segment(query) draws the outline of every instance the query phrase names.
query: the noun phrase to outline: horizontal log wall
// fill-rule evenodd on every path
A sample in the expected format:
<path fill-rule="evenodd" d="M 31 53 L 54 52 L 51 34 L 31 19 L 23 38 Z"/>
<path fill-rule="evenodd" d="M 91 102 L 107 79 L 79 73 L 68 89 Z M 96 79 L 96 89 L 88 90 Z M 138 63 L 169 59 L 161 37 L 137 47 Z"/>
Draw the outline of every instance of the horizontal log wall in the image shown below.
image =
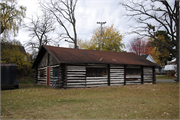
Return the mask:
<path fill-rule="evenodd" d="M 67 67 L 66 76 L 66 81 L 67 79 L 66 83 L 66 87 L 69 88 L 74 88 L 85 87 L 86 77 L 86 66 L 72 66 L 68 65 Z"/>
<path fill-rule="evenodd" d="M 58 89 L 59 88 L 66 88 L 67 87 L 66 80 L 66 71 L 67 73 L 66 65 L 62 64 L 61 64 L 59 68 L 59 76 L 57 84 Z"/>
<path fill-rule="evenodd" d="M 86 77 L 86 87 L 90 87 L 103 86 L 108 86 L 108 79 L 107 81 L 108 77 L 109 76 L 106 76 L 102 77 Z"/>
<path fill-rule="evenodd" d="M 126 74 L 126 82 L 127 86 L 129 84 L 141 84 L 141 74 L 137 75 L 132 75 Z M 126 66 L 126 69 L 132 69 L 130 68 L 135 69 L 133 68 L 140 70 L 141 68 L 141 66 Z"/>
<path fill-rule="evenodd" d="M 101 77 L 86 77 L 86 87 L 97 87 L 100 86 L 98 87 L 102 86 L 100 87 L 104 86 L 108 86 L 108 75 L 108 74 Z M 107 70 L 108 66 L 106 65 L 101 64 L 97 64 L 95 65 L 90 65 L 85 67 L 90 68 L 106 68 Z"/>
<path fill-rule="evenodd" d="M 108 84 L 108 75 L 106 75 L 102 77 L 86 77 L 86 68 L 107 68 L 107 65 L 105 65 L 99 64 L 101 65 L 95 64 L 97 65 L 87 65 L 81 66 L 81 65 L 79 66 L 67 65 L 67 73 L 66 80 L 67 78 L 66 84 L 67 82 L 67 88 L 71 88 L 76 87 L 74 88 L 81 87 L 92 87 L 103 86 L 107 86 Z"/>
<path fill-rule="evenodd" d="M 83 66 L 78 66 L 68 65 L 67 68 L 67 78 L 66 76 L 67 82 L 67 87 L 70 88 L 75 87 L 73 88 L 80 87 L 91 87 L 104 86 L 108 86 L 108 74 L 107 76 L 99 77 L 86 77 L 86 67 L 99 68 L 108 68 L 108 65 L 101 65 Z M 110 65 L 110 82 L 110 86 L 119 85 L 123 85 L 124 83 L 124 65 Z M 126 84 L 141 84 L 141 74 L 137 75 L 126 75 Z M 152 68 L 150 67 L 143 67 L 143 71 L 145 75 L 143 76 L 144 78 L 144 83 L 148 82 L 150 77 L 151 78 L 152 78 Z M 141 66 L 127 66 L 128 69 L 135 68 L 141 70 Z M 151 71 L 151 72 L 149 71 L 150 69 Z M 149 77 L 147 77 L 148 75 Z"/>
<path fill-rule="evenodd" d="M 38 75 L 37 84 L 40 85 L 46 85 L 46 75 L 47 71 L 46 73 L 47 68 L 45 67 L 41 68 L 38 68 Z M 44 70 L 44 77 L 40 77 L 40 71 L 43 70 Z"/>
<path fill-rule="evenodd" d="M 144 67 L 143 71 L 144 73 L 144 83 L 152 83 L 153 79 L 153 71 L 152 67 Z"/>
<path fill-rule="evenodd" d="M 50 67 L 50 86 L 52 86 L 53 78 L 53 67 Z"/>
<path fill-rule="evenodd" d="M 124 83 L 124 65 L 110 65 L 110 86 L 119 85 L 123 85 Z"/>
<path fill-rule="evenodd" d="M 44 68 L 38 68 L 38 72 L 37 79 L 38 77 L 37 82 L 37 84 L 40 85 L 46 85 L 47 80 L 46 82 L 47 77 L 46 79 L 47 69 L 47 67 L 42 67 Z M 55 66 L 50 66 L 50 86 L 52 86 L 53 78 L 53 69 L 54 67 L 58 67 L 60 65 L 53 65 Z M 40 77 L 40 71 L 43 70 L 44 70 L 44 77 Z"/>
<path fill-rule="evenodd" d="M 123 85 L 124 83 L 124 65 L 109 65 L 110 70 L 107 72 L 110 72 L 106 75 L 102 77 L 86 77 L 86 69 L 87 67 L 98 68 L 107 68 L 108 70 L 108 65 L 97 65 L 99 64 L 88 66 L 90 65 L 67 65 L 63 64 L 61 65 L 56 65 L 50 66 L 50 86 L 52 86 L 53 78 L 53 69 L 54 67 L 58 67 L 59 69 L 59 76 L 57 84 L 58 87 L 62 88 L 70 88 L 89 87 L 106 86 L 111 85 L 109 86 L 119 85 Z M 37 84 L 42 85 L 46 85 L 46 71 L 47 67 L 41 67 L 43 68 L 38 68 L 37 83 Z M 143 67 L 143 71 L 144 75 L 143 74 L 144 82 L 145 83 L 147 83 L 152 82 L 153 78 L 153 71 L 152 67 Z M 141 75 L 127 75 L 126 73 L 126 84 L 140 84 L 141 82 Z M 141 66 L 126 66 L 126 68 L 134 68 L 141 69 Z M 44 70 L 44 77 L 40 77 L 40 70 Z M 110 81 L 108 83 L 108 74 L 109 76 Z"/>
<path fill-rule="evenodd" d="M 53 78 L 53 67 L 59 67 L 59 65 L 57 64 L 59 64 L 56 59 L 47 52 L 46 52 L 42 59 L 41 60 L 38 66 L 39 68 L 38 69 L 38 76 L 37 74 L 38 78 L 37 76 L 38 80 L 37 78 L 37 84 L 42 85 L 46 85 L 46 69 L 48 65 L 50 68 L 50 86 L 52 86 Z M 42 78 L 40 78 L 40 74 L 39 73 L 40 73 L 40 69 L 45 69 L 45 74 L 44 72 L 45 76 Z"/>

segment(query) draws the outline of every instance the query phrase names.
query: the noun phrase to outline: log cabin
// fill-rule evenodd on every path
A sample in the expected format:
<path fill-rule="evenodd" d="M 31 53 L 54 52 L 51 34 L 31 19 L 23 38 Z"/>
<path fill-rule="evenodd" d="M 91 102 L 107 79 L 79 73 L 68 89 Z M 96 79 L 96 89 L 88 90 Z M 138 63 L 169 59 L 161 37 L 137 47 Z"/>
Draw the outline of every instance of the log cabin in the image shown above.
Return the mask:
<path fill-rule="evenodd" d="M 50 86 L 58 88 L 71 88 L 92 87 L 109 86 L 133 84 L 156 83 L 155 69 L 158 65 L 149 61 L 144 58 L 133 53 L 121 52 L 98 51 L 90 50 L 77 49 L 57 47 L 51 46 L 43 45 L 40 50 L 33 64 L 32 68 L 35 69 L 35 78 L 36 84 Z"/>

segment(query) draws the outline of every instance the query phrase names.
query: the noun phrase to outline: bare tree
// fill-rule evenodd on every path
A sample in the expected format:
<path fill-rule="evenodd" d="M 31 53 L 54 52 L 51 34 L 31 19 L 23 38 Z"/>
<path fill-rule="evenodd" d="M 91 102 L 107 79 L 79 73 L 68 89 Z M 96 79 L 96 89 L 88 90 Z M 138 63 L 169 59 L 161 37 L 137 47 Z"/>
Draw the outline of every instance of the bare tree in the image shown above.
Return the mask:
<path fill-rule="evenodd" d="M 76 5 L 77 1 L 78 0 L 50 0 L 50 2 L 42 3 L 40 3 L 42 7 L 52 13 L 55 17 L 60 26 L 65 30 L 65 33 L 61 33 L 60 35 L 62 39 L 66 39 L 64 40 L 71 43 L 74 43 L 74 48 L 77 48 L 77 38 L 76 27 L 75 10 Z M 72 34 L 73 32 L 73 36 Z"/>
<path fill-rule="evenodd" d="M 137 1 L 129 0 L 125 2 L 121 2 L 120 5 L 121 5 L 127 10 L 128 14 L 125 15 L 131 18 L 134 18 L 136 22 L 141 24 L 141 26 L 135 27 L 134 28 L 131 33 L 135 33 L 143 36 L 147 36 L 152 38 L 158 41 L 156 37 L 155 32 L 161 30 L 165 30 L 170 37 L 172 42 L 175 46 L 170 49 L 174 52 L 171 53 L 173 57 L 177 58 L 178 69 L 178 73 L 179 71 L 179 27 L 179 1 L 177 0 L 172 1 L 162 0 L 151 0 L 143 1 L 145 0 L 139 1 Z"/>
<path fill-rule="evenodd" d="M 54 21 L 51 15 L 50 15 L 45 11 L 44 11 L 42 16 L 38 16 L 38 15 L 34 18 L 30 18 L 31 22 L 30 23 L 25 25 L 25 28 L 30 32 L 29 36 L 31 37 L 31 40 L 26 43 L 26 46 L 31 46 L 33 50 L 34 49 L 38 49 L 38 51 L 39 51 L 42 45 L 46 45 L 51 42 L 51 43 L 56 41 L 53 41 L 55 40 L 50 37 L 50 33 L 52 33 L 55 29 L 54 25 Z"/>

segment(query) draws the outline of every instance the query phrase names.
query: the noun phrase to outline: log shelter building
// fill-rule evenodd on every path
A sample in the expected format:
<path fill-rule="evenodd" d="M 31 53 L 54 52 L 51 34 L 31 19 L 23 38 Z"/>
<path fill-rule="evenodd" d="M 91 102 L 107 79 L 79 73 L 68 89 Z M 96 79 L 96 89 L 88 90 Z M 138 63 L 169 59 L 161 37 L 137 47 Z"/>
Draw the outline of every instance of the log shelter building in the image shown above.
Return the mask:
<path fill-rule="evenodd" d="M 156 83 L 155 71 L 155 67 L 158 67 L 158 65 L 149 61 L 144 58 L 133 53 L 123 52 L 96 51 L 92 50 L 75 49 L 58 47 L 43 45 L 40 50 L 34 63 L 32 67 L 35 71 L 35 80 L 38 85 L 43 85 L 50 86 L 58 88 L 70 88 L 91 87 L 110 86 L 132 84 Z"/>

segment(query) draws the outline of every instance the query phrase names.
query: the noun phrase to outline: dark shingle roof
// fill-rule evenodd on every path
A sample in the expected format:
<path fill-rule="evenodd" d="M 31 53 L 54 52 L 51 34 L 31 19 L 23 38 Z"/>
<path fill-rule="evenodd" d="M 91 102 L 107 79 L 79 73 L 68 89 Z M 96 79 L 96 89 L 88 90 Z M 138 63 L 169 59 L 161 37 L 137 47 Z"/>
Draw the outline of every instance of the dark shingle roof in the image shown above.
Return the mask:
<path fill-rule="evenodd" d="M 135 65 L 154 66 L 158 66 L 158 65 L 151 62 L 142 57 L 137 55 L 133 53 L 119 52 L 102 51 L 86 50 L 79 49 L 65 48 L 49 46 L 45 45 L 44 47 L 43 45 L 33 65 L 33 68 L 38 65 L 40 61 L 44 55 L 47 50 L 59 63 L 78 64 L 84 63 L 85 65 L 86 63 L 93 64 L 118 64 L 131 65 Z"/>

